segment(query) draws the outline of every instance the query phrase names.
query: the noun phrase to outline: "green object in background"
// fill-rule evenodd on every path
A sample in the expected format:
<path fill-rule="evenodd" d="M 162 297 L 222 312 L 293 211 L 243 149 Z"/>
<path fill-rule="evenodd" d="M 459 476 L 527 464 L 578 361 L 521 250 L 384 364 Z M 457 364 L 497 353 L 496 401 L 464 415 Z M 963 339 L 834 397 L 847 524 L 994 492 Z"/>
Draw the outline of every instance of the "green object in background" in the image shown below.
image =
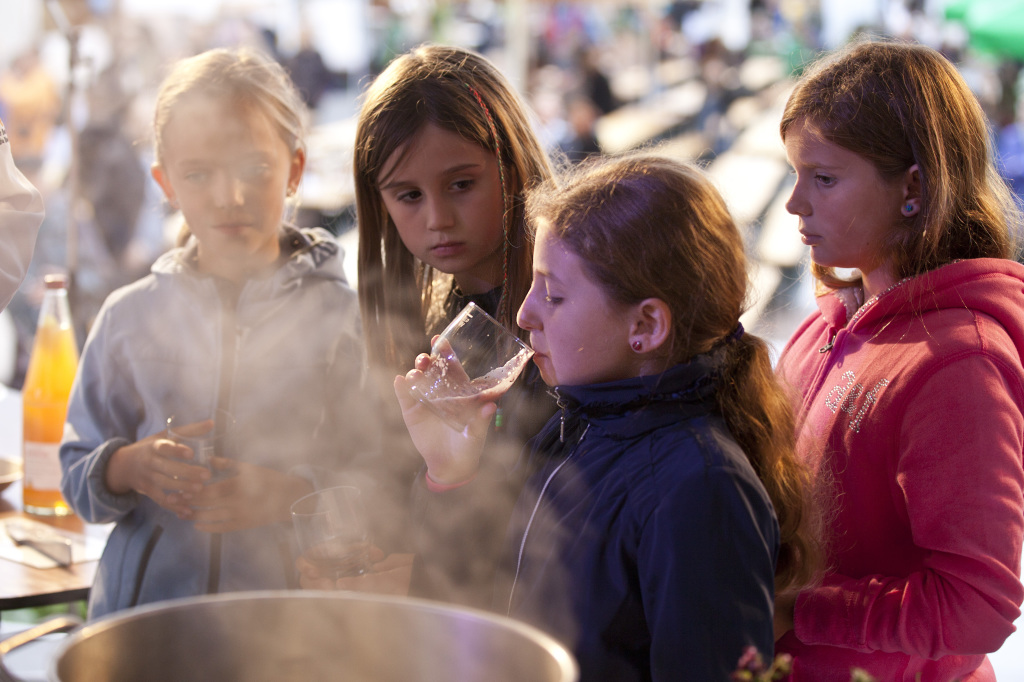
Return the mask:
<path fill-rule="evenodd" d="M 953 20 L 963 20 L 966 14 L 967 10 L 971 4 L 971 0 L 949 0 L 944 9 L 944 15 L 946 19 Z"/>
<path fill-rule="evenodd" d="M 27 626 L 37 624 L 54 615 L 65 613 L 70 613 L 76 615 L 85 620 L 87 613 L 87 602 L 83 600 L 64 604 L 56 604 L 47 606 L 8 610 L 3 612 L 3 621 L 14 623 L 22 623 Z"/>
<path fill-rule="evenodd" d="M 944 12 L 946 18 L 958 21 L 964 25 L 968 32 L 970 46 L 977 50 L 1005 57 L 1024 59 L 1024 0 L 951 0 L 946 6 Z"/>

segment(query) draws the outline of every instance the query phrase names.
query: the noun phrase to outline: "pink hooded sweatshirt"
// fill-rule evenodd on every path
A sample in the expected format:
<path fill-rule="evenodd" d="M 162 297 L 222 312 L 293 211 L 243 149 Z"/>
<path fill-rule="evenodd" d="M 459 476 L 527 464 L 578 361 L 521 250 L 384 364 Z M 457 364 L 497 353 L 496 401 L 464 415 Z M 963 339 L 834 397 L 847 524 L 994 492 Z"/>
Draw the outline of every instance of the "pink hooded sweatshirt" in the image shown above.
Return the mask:
<path fill-rule="evenodd" d="M 977 259 L 954 263 L 900 283 L 853 311 L 835 291 L 818 298 L 819 311 L 803 322 L 781 355 L 778 373 L 794 390 L 798 421 L 798 452 L 812 466 L 827 513 L 827 570 L 821 585 L 798 595 L 794 629 L 777 642 L 777 651 L 794 655 L 793 681 L 849 682 L 851 667 L 862 668 L 881 681 L 983 681 L 996 679 L 984 654 L 997 650 L 1013 629 L 1024 594 L 1019 577 L 1024 529 L 1024 367 L 1024 266 L 1003 259 Z"/>

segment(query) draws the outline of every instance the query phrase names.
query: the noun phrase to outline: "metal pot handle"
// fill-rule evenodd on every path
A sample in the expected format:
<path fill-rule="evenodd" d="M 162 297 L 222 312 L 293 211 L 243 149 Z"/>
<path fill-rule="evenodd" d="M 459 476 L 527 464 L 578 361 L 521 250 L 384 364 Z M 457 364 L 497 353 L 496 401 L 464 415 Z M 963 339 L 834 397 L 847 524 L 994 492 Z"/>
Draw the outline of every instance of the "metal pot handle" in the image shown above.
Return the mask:
<path fill-rule="evenodd" d="M 3 657 L 10 653 L 14 649 L 29 643 L 45 635 L 58 632 L 71 630 L 83 624 L 83 620 L 77 616 L 66 614 L 62 614 L 53 617 L 37 625 L 8 637 L 0 642 L 0 682 L 18 682 L 17 678 L 13 676 L 3 663 Z"/>

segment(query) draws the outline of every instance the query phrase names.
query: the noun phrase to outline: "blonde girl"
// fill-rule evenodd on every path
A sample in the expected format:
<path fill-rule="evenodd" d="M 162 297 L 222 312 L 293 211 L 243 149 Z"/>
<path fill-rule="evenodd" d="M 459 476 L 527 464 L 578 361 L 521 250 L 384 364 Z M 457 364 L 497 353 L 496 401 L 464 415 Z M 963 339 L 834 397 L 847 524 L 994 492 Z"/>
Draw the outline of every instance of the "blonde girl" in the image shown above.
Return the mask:
<path fill-rule="evenodd" d="M 89 335 L 72 391 L 61 457 L 64 495 L 76 513 L 90 523 L 116 523 L 102 558 L 90 597 L 90 617 L 158 600 L 234 590 L 277 589 L 297 585 L 289 526 L 289 504 L 312 489 L 319 478 L 343 470 L 357 454 L 371 449 L 363 430 L 373 429 L 360 390 L 364 363 L 356 295 L 345 281 L 338 245 L 325 229 L 295 229 L 284 222 L 286 199 L 296 191 L 305 164 L 301 101 L 283 70 L 272 59 L 247 49 L 216 49 L 175 63 L 159 92 L 154 120 L 156 159 L 152 173 L 171 205 L 180 209 L 187 226 L 184 244 L 160 256 L 148 276 L 109 295 Z M 170 416 L 194 434 L 215 430 L 217 444 L 212 469 L 197 465 L 191 448 L 168 439 L 165 427 Z"/>

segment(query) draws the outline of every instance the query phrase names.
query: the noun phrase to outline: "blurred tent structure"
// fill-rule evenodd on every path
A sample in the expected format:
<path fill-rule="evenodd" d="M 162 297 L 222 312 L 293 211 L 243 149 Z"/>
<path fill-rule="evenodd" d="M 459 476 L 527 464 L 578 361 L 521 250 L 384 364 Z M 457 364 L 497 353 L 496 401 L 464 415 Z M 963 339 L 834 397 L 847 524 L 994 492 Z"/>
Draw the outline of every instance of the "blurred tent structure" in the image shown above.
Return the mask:
<path fill-rule="evenodd" d="M 1024 3 L 1019 0 L 952 0 L 945 8 L 945 18 L 961 22 L 969 34 L 969 44 L 979 51 L 1010 58 L 1024 59 Z"/>

